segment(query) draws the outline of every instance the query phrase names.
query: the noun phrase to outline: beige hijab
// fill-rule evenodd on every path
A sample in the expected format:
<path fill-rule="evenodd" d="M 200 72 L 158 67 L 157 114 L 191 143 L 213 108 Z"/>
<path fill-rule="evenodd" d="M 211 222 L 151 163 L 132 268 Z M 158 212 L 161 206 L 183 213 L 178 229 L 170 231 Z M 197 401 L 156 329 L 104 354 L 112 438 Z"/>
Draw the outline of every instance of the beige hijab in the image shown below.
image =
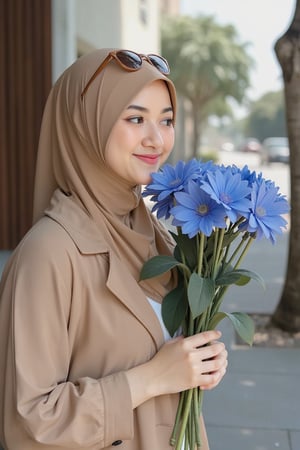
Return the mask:
<path fill-rule="evenodd" d="M 148 62 L 144 61 L 141 70 L 129 72 L 120 67 L 116 61 L 111 61 L 92 83 L 82 100 L 80 95 L 92 75 L 111 49 L 101 49 L 82 57 L 66 70 L 55 84 L 47 101 L 42 122 L 37 161 L 34 196 L 34 221 L 38 220 L 43 214 L 56 188 L 73 197 L 99 229 L 99 234 L 105 241 L 109 250 L 114 252 L 118 257 L 121 265 L 125 264 L 137 281 L 143 263 L 150 257 L 159 253 L 169 254 L 171 247 L 167 234 L 163 230 L 151 217 L 141 198 L 141 190 L 139 186 L 133 189 L 130 184 L 110 170 L 105 161 L 105 148 L 111 131 L 117 119 L 133 97 L 146 85 L 155 80 L 164 80 L 169 90 L 171 102 L 175 113 L 176 107 L 176 95 L 173 83 Z M 143 283 L 144 290 L 154 298 L 161 299 L 172 283 L 170 276 L 166 275 Z"/>

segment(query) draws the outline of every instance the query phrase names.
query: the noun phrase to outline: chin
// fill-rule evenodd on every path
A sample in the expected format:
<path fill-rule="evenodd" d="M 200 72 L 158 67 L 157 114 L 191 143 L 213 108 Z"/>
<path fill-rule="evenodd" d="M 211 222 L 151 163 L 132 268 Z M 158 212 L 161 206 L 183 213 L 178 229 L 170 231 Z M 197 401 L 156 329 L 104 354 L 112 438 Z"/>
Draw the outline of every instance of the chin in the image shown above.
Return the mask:
<path fill-rule="evenodd" d="M 141 176 L 140 175 L 138 184 L 142 185 L 146 185 L 150 183 L 152 180 L 152 173 L 154 173 L 158 171 L 158 168 L 153 168 L 151 171 L 151 172 L 143 174 L 143 176 Z"/>
<path fill-rule="evenodd" d="M 144 185 L 146 185 L 152 182 L 152 178 L 151 174 L 155 172 L 157 172 L 153 170 L 149 176 L 145 177 L 143 177 L 143 178 L 139 184 Z"/>

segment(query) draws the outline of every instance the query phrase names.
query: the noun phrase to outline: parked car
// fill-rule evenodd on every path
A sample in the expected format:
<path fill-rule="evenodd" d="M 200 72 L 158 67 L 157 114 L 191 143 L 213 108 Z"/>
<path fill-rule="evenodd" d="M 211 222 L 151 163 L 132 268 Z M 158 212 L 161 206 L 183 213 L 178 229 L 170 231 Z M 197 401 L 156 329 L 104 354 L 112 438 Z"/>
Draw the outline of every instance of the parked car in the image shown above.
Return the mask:
<path fill-rule="evenodd" d="M 235 146 L 234 143 L 233 143 L 229 141 L 226 141 L 221 144 L 220 149 L 221 151 L 232 152 L 235 150 Z"/>
<path fill-rule="evenodd" d="M 264 140 L 261 151 L 261 165 L 268 164 L 274 162 L 280 162 L 288 164 L 289 162 L 289 145 L 287 137 L 271 137 Z"/>
<path fill-rule="evenodd" d="M 259 140 L 255 138 L 248 138 L 240 145 L 239 149 L 242 153 L 243 152 L 260 153 L 261 149 L 261 144 Z"/>

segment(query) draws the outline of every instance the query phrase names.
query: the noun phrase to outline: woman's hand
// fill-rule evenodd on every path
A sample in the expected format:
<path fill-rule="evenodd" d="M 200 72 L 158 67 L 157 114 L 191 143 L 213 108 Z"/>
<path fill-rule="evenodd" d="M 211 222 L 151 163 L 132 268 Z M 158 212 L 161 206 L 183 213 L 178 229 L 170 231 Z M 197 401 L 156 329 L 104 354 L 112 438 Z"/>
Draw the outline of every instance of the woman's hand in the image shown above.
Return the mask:
<path fill-rule="evenodd" d="M 223 343 L 217 341 L 222 334 L 218 331 L 214 330 L 200 333 L 187 338 L 179 337 L 171 340 L 164 344 L 155 356 L 148 362 L 142 365 L 129 370 L 127 374 L 132 396 L 133 406 L 135 407 L 152 397 L 164 394 L 176 393 L 181 391 L 199 386 L 206 390 L 211 389 L 218 385 L 225 373 L 227 365 L 227 352 Z"/>

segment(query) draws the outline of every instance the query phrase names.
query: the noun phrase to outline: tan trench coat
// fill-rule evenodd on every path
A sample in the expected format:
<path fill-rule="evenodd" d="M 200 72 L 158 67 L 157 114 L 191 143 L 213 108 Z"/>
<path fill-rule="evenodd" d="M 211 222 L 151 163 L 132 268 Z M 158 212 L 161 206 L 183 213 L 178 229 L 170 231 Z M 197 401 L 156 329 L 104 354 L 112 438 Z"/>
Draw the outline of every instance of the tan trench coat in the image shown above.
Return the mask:
<path fill-rule="evenodd" d="M 0 322 L 0 440 L 8 450 L 62 450 L 85 449 L 96 450 L 117 448 L 124 450 L 166 450 L 170 448 L 168 443 L 176 411 L 178 396 L 174 395 L 153 398 L 133 410 L 125 370 L 149 360 L 163 344 L 163 334 L 156 316 L 139 286 L 128 282 L 130 275 L 126 268 L 117 272 L 114 254 L 109 254 L 92 223 L 87 223 L 85 214 L 74 206 L 63 216 L 69 218 L 56 221 L 48 217 L 42 218 L 25 237 L 13 255 L 5 271 L 1 288 Z M 53 207 L 60 216 L 60 205 Z"/>

